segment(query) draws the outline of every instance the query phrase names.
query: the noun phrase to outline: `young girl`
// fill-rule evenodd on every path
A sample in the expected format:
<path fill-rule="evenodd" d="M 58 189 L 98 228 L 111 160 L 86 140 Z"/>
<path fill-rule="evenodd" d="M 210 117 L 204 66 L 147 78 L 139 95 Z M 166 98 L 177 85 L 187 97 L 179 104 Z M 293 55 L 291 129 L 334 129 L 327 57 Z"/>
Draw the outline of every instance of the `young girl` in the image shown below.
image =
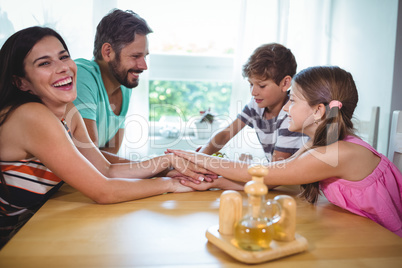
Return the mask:
<path fill-rule="evenodd" d="M 352 116 L 358 101 L 358 93 L 351 74 L 338 67 L 311 67 L 300 72 L 294 77 L 289 102 L 284 106 L 284 110 L 289 114 L 289 130 L 304 133 L 310 137 L 309 142 L 292 157 L 280 163 L 268 164 L 269 172 L 265 179 L 265 184 L 286 185 L 294 185 L 301 184 L 303 189 L 302 194 L 310 203 L 315 203 L 321 190 L 328 200 L 338 206 L 359 215 L 369 218 L 402 237 L 402 175 L 395 165 L 369 145 L 353 134 Z M 196 153 L 181 151 L 172 151 L 177 155 L 189 160 L 231 180 L 244 183 L 250 179 L 246 167 L 240 163 Z M 211 187 L 220 180 L 215 182 L 198 185 L 182 180 L 183 184 L 200 190 Z"/>
<path fill-rule="evenodd" d="M 198 179 L 206 170 L 198 168 L 193 164 L 172 154 L 154 158 L 143 162 L 124 164 L 112 164 L 107 161 L 90 139 L 82 118 L 72 103 L 76 96 L 76 65 L 70 57 L 66 44 L 60 36 L 52 28 L 32 27 L 17 32 L 6 41 L 0 51 L 0 248 L 30 217 L 64 181 L 98 203 L 114 203 L 136 199 L 169 192 L 179 192 L 192 191 L 192 189 L 181 185 L 178 180 L 165 177 L 146 179 L 173 167 L 185 175 Z"/>

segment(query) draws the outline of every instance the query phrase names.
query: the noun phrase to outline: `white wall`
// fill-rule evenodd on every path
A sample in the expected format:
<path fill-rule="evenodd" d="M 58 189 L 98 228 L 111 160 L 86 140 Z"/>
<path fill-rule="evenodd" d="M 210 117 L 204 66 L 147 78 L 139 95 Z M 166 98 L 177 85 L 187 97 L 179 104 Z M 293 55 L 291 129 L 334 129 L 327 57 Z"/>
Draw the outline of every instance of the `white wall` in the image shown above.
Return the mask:
<path fill-rule="evenodd" d="M 402 110 L 402 1 L 399 0 L 397 30 L 396 37 L 397 35 L 396 42 L 395 56 L 394 63 L 394 68 L 393 87 L 391 103 L 390 111 L 391 115 L 394 110 Z"/>
<path fill-rule="evenodd" d="M 351 72 L 354 77 L 359 93 L 359 101 L 355 114 L 358 119 L 365 120 L 370 120 L 372 106 L 380 106 L 380 115 L 378 149 L 380 152 L 386 155 L 388 147 L 390 109 L 392 94 L 396 37 L 396 32 L 398 9 L 398 0 L 332 0 L 333 7 L 330 45 L 330 64 L 339 66 Z"/>

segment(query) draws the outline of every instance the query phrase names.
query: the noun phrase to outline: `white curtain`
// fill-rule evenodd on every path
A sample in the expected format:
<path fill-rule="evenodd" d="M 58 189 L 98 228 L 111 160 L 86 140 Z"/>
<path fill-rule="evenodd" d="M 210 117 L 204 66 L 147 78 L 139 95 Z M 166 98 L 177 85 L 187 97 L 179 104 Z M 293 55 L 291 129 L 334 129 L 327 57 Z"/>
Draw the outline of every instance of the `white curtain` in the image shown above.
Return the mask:
<path fill-rule="evenodd" d="M 241 5 L 239 17 L 239 23 L 238 27 L 239 31 L 235 54 L 232 96 L 230 115 L 234 118 L 251 97 L 248 82 L 243 79 L 241 75 L 242 66 L 255 48 L 265 43 L 277 42 L 282 44 L 291 49 L 295 56 L 298 64 L 298 71 L 309 66 L 318 65 L 325 65 L 329 63 L 329 59 L 328 52 L 330 47 L 329 43 L 331 24 L 331 0 L 241 0 L 239 4 Z"/>

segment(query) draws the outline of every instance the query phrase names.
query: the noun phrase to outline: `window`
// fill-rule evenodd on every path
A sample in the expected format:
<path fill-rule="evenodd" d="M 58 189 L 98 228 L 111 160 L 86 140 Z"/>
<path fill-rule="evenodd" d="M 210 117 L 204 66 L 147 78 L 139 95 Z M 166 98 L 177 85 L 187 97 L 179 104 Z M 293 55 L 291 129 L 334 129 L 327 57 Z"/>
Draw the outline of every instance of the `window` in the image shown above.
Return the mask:
<path fill-rule="evenodd" d="M 150 135 L 159 135 L 164 122 L 160 122 L 163 116 L 178 117 L 178 120 L 184 122 L 180 131 L 191 135 L 193 134 L 189 128 L 191 124 L 191 119 L 200 115 L 200 111 L 209 110 L 213 113 L 220 116 L 227 116 L 229 112 L 229 108 L 231 99 L 231 94 L 233 70 L 233 57 L 229 56 L 216 57 L 212 56 L 178 55 L 158 54 L 151 54 L 149 57 L 149 106 L 148 106 L 150 126 Z"/>
<path fill-rule="evenodd" d="M 221 119 L 222 125 L 226 125 L 232 99 L 232 91 L 234 71 L 234 53 L 238 29 L 232 26 L 239 23 L 239 9 L 241 0 L 205 1 L 191 1 L 175 0 L 167 2 L 163 0 L 137 1 L 125 1 L 119 0 L 118 7 L 122 9 L 131 9 L 146 19 L 153 31 L 149 36 L 150 54 L 148 58 L 148 71 L 142 75 L 140 85 L 133 93 L 133 103 L 137 104 L 132 113 L 145 119 L 142 125 L 134 120 L 127 123 L 127 147 L 138 147 L 130 151 L 142 152 L 147 155 L 163 152 L 163 148 L 172 147 L 187 149 L 196 147 L 207 140 L 192 143 L 195 129 L 194 123 L 201 111 L 209 109 Z M 146 144 L 149 146 L 136 146 L 139 144 Z M 140 124 L 142 130 L 140 134 L 139 128 Z"/>
<path fill-rule="evenodd" d="M 143 90 L 148 92 L 147 106 L 142 106 L 142 111 L 148 110 L 148 113 L 144 112 L 143 117 L 148 118 L 150 126 L 150 135 L 159 135 L 161 116 L 180 117 L 180 121 L 187 122 L 193 117 L 198 116 L 200 111 L 209 109 L 217 115 L 228 115 L 231 100 L 234 50 L 237 31 L 233 25 L 237 25 L 239 14 L 238 9 L 240 1 L 227 0 L 219 1 L 208 0 L 204 1 L 189 1 L 175 0 L 167 2 L 163 0 L 137 1 L 127 1 L 119 0 L 118 7 L 122 9 L 131 9 L 146 19 L 153 31 L 149 36 L 150 53 L 148 63 L 149 68 L 147 77 L 142 76 L 141 80 L 146 80 Z M 187 133 L 186 129 L 179 130 Z"/>
<path fill-rule="evenodd" d="M 218 114 L 222 114 L 227 115 L 230 103 L 231 83 L 194 81 L 184 81 L 150 80 L 149 103 L 150 101 L 149 110 L 150 112 L 149 121 L 159 121 L 163 115 L 174 116 L 179 116 L 187 121 L 189 117 L 199 115 L 200 111 L 210 110 Z"/>

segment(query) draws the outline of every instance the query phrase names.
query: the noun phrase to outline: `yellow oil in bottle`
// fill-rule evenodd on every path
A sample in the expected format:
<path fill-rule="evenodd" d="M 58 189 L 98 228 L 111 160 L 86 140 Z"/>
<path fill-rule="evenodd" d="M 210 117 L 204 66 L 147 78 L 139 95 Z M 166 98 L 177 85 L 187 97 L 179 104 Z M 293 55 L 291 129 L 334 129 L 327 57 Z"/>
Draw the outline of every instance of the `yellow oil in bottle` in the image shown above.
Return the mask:
<path fill-rule="evenodd" d="M 251 165 L 248 170 L 250 175 L 252 175 L 252 180 L 246 183 L 244 189 L 248 196 L 248 203 L 247 201 L 248 210 L 247 214 L 235 224 L 234 231 L 234 239 L 239 247 L 245 250 L 252 251 L 258 251 L 270 248 L 270 244 L 273 238 L 273 229 L 272 222 L 265 217 L 266 204 L 264 200 L 269 188 L 263 182 L 264 176 L 268 174 L 268 169 L 261 165 Z"/>
<path fill-rule="evenodd" d="M 235 225 L 234 236 L 239 247 L 246 250 L 253 251 L 258 251 L 268 249 L 272 240 L 273 234 L 273 225 L 269 224 L 265 220 L 261 221 L 257 219 L 245 219 L 240 221 Z"/>

